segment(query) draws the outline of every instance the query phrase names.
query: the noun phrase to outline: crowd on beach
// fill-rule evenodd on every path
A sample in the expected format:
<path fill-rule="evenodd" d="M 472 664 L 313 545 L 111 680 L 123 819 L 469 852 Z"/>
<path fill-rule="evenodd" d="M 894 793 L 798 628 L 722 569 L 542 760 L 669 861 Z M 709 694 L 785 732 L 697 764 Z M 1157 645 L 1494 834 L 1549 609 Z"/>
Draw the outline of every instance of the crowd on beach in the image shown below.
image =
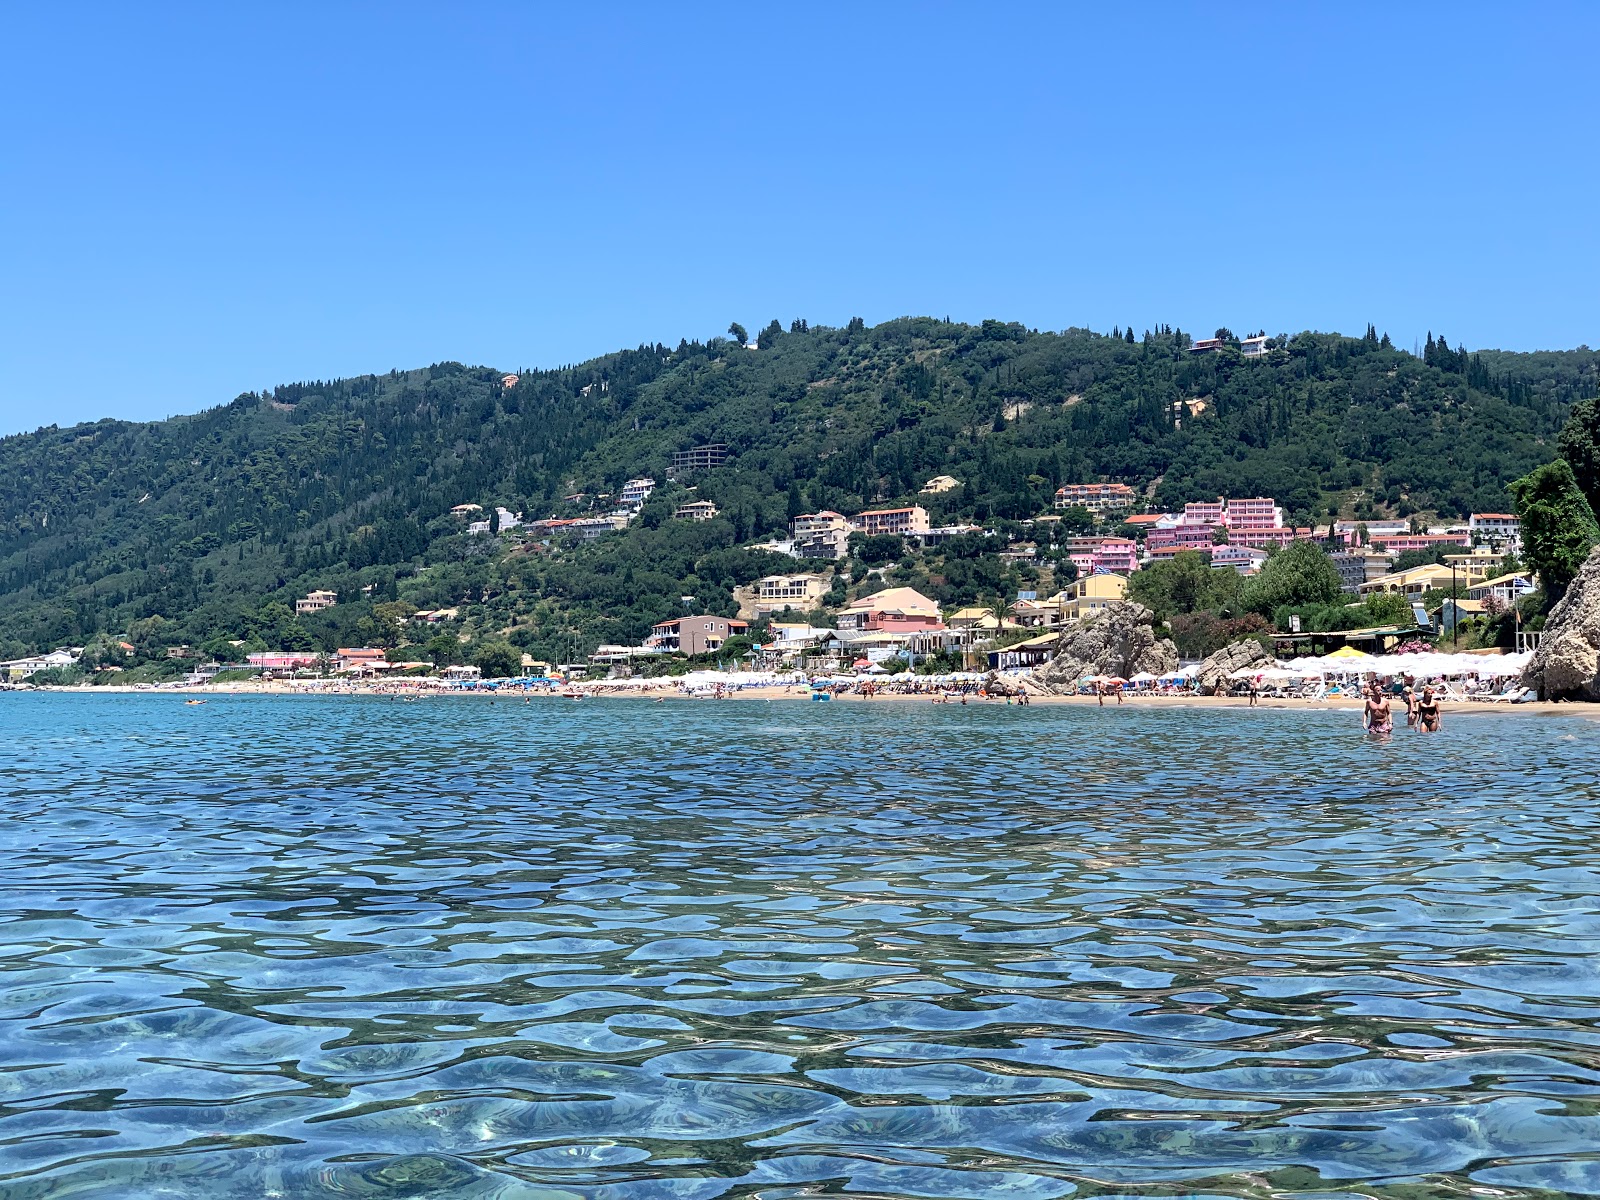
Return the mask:
<path fill-rule="evenodd" d="M 1470 705 L 1529 700 L 1530 694 L 1514 681 L 1522 656 L 1473 657 L 1419 654 L 1263 662 L 1202 681 L 1198 663 L 1163 674 L 1136 673 L 1129 677 L 1087 674 L 1074 681 L 1049 680 L 1025 669 L 928 675 L 874 671 L 817 675 L 796 671 L 695 671 L 684 675 L 591 680 L 532 677 L 456 681 L 424 677 L 391 679 L 301 678 L 182 688 L 183 692 L 235 692 L 264 694 L 389 696 L 408 701 L 440 696 L 582 699 L 608 697 L 721 700 L 735 698 L 837 700 L 907 700 L 964 705 L 985 703 L 1029 706 L 1037 700 L 1099 704 L 1242 702 L 1248 705 L 1360 704 L 1365 728 L 1376 736 L 1393 731 L 1396 710 L 1404 708 L 1407 727 L 1428 733 L 1440 729 L 1442 704 Z"/>

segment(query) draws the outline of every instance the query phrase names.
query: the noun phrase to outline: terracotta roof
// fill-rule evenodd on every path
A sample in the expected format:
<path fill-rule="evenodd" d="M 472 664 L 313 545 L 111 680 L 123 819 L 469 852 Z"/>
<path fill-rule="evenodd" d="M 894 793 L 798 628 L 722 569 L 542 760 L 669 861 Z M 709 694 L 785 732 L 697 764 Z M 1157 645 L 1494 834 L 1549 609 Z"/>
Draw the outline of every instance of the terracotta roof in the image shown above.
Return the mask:
<path fill-rule="evenodd" d="M 911 588 L 900 587 L 887 589 L 852 602 L 847 609 L 851 611 L 897 611 L 933 615 L 937 616 L 940 610 L 936 602 Z"/>

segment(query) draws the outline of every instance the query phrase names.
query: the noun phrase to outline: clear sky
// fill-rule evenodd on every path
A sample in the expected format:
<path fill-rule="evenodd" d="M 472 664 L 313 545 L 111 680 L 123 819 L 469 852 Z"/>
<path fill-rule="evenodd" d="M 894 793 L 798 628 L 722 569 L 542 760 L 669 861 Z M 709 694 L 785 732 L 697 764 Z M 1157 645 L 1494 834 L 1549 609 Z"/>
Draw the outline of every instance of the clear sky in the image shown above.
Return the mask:
<path fill-rule="evenodd" d="M 538 4 L 8 5 L 0 29 L 0 432 L 107 416 L 151 418 L 222 404 L 244 389 L 453 359 L 505 368 L 560 365 L 619 347 L 721 334 L 731 322 L 880 320 L 906 314 L 1019 320 L 1038 328 L 1176 325 L 1194 331 L 1385 330 L 1407 348 L 1431 329 L 1472 347 L 1553 348 L 1600 343 L 1599 5 L 1280 5 L 541 5 Z"/>

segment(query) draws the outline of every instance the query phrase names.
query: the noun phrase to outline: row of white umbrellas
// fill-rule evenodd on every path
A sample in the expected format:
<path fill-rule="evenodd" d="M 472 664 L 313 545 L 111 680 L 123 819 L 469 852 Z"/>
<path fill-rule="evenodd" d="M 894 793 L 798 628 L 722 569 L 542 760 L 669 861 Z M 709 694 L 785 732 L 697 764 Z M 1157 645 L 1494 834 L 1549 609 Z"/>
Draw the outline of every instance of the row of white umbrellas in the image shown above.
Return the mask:
<path fill-rule="evenodd" d="M 1397 676 L 1408 675 L 1418 679 L 1429 678 L 1475 676 L 1482 678 L 1503 678 L 1521 675 L 1532 654 L 1481 655 L 1423 652 L 1421 653 L 1356 657 L 1332 656 L 1291 660 L 1265 668 L 1249 667 L 1230 673 L 1232 679 L 1254 678 L 1275 681 L 1315 678 L 1330 675 L 1356 676 L 1373 675 Z"/>

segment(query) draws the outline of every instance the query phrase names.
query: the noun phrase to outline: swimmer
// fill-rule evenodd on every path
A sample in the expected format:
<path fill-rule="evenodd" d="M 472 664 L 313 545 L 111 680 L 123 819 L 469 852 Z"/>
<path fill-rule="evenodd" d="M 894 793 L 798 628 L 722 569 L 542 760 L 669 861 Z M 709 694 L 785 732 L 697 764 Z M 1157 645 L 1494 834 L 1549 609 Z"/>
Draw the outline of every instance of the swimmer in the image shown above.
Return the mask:
<path fill-rule="evenodd" d="M 1442 723 L 1442 716 L 1439 701 L 1431 686 L 1425 686 L 1421 697 L 1417 702 L 1417 727 L 1420 732 L 1434 733 L 1440 730 Z"/>
<path fill-rule="evenodd" d="M 1364 723 L 1366 731 L 1370 734 L 1387 735 L 1392 732 L 1392 714 L 1389 699 L 1375 683 L 1364 705 Z"/>

